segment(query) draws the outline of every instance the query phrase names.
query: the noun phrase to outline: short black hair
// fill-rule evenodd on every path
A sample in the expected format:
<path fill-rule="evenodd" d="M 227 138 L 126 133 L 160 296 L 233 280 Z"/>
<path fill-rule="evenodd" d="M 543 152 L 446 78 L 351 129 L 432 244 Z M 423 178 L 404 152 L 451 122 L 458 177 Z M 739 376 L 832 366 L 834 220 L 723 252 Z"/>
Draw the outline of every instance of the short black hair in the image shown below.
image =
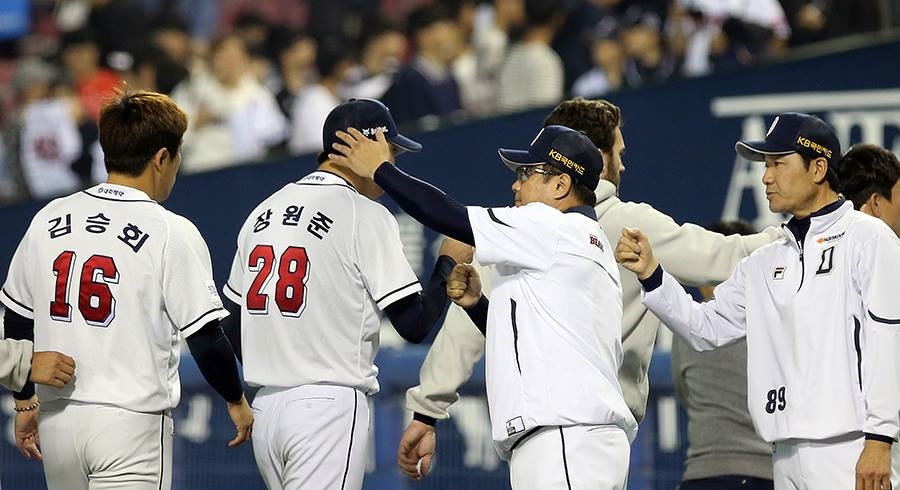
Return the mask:
<path fill-rule="evenodd" d="M 853 202 L 855 209 L 859 209 L 873 194 L 878 193 L 890 201 L 892 188 L 900 177 L 900 162 L 895 154 L 876 145 L 868 144 L 856 144 L 839 160 L 838 171 L 840 186 L 837 190 L 847 198 Z"/>
<path fill-rule="evenodd" d="M 447 8 L 440 4 L 427 4 L 416 8 L 408 15 L 406 25 L 407 35 L 415 41 L 416 35 L 421 31 L 426 29 L 436 23 L 441 22 L 455 22 Z"/>
<path fill-rule="evenodd" d="M 572 185 L 572 191 L 573 195 L 581 204 L 593 207 L 597 204 L 596 195 L 594 190 L 578 182 L 575 179 L 571 179 Z M 545 183 L 552 175 L 561 175 L 564 173 L 550 165 L 544 165 L 543 167 L 547 172 L 543 176 Z"/>
<path fill-rule="evenodd" d="M 318 45 L 315 63 L 319 76 L 323 78 L 327 78 L 333 75 L 342 62 L 353 61 L 353 55 L 342 38 L 335 36 L 328 36 L 320 41 Z"/>
<path fill-rule="evenodd" d="M 716 232 L 727 236 L 736 234 L 745 236 L 757 233 L 757 230 L 747 221 L 740 219 L 733 220 L 719 220 L 705 227 L 710 231 Z"/>
<path fill-rule="evenodd" d="M 524 11 L 525 9 L 525 24 L 530 27 L 546 25 L 558 15 L 564 15 L 566 12 L 566 2 L 562 0 L 525 0 Z"/>

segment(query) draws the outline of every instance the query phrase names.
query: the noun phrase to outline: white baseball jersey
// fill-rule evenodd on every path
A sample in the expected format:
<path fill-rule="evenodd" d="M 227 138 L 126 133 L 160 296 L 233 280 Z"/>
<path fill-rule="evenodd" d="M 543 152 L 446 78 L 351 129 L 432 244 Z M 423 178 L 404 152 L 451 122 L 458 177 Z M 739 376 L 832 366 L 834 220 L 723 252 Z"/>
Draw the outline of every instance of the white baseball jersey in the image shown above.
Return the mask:
<path fill-rule="evenodd" d="M 757 432 L 768 442 L 796 439 L 820 440 L 862 431 L 897 438 L 900 401 L 900 377 L 894 360 L 900 349 L 900 303 L 897 299 L 896 277 L 900 267 L 900 241 L 882 221 L 853 210 L 852 203 L 846 202 L 810 217 L 808 232 L 800 243 L 793 234 L 760 249 L 739 263 L 731 277 L 715 289 L 715 300 L 701 304 L 693 302 L 672 277 L 664 274 L 663 285 L 645 294 L 644 302 L 663 322 L 685 338 L 696 349 L 711 349 L 747 337 L 748 407 Z"/>
<path fill-rule="evenodd" d="M 62 389 L 38 385 L 37 392 L 42 401 L 66 399 L 84 403 L 112 405 L 138 412 L 158 412 L 175 407 L 180 399 L 179 365 L 179 332 L 188 337 L 210 321 L 227 316 L 212 278 L 210 256 L 205 243 L 195 226 L 183 217 L 171 213 L 137 189 L 105 183 L 53 201 L 37 213 L 15 253 L 0 298 L 4 305 L 21 315 L 34 320 L 35 351 L 60 351 L 75 358 L 78 368 L 74 380 Z"/>
<path fill-rule="evenodd" d="M 241 326 L 244 379 L 255 386 L 290 387 L 320 383 L 353 387 L 369 394 L 378 392 L 377 371 L 374 360 L 378 348 L 382 309 L 398 300 L 422 289 L 404 254 L 396 220 L 384 206 L 363 196 L 341 178 L 327 172 L 314 172 L 274 193 L 254 209 L 240 230 L 236 254 L 224 294 L 242 307 Z"/>
<path fill-rule="evenodd" d="M 514 442 L 536 426 L 615 425 L 623 428 L 630 441 L 635 436 L 637 424 L 623 398 L 617 375 L 622 359 L 621 337 L 622 297 L 619 275 L 610 245 L 591 208 L 584 206 L 584 212 L 561 212 L 542 203 L 533 203 L 515 208 L 493 208 L 469 207 L 468 212 L 481 264 L 496 266 L 489 307 L 486 346 L 486 380 L 493 439 L 502 459 L 508 459 Z"/>

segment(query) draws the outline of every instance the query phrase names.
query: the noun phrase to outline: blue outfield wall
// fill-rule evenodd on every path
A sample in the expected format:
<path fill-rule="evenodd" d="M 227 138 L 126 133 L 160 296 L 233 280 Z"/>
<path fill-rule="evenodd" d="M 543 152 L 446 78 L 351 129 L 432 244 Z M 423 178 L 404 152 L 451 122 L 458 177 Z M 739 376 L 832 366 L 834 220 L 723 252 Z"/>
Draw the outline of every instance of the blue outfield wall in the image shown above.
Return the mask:
<path fill-rule="evenodd" d="M 621 192 L 623 199 L 648 202 L 679 220 L 704 224 L 722 218 L 744 217 L 761 226 L 778 222 L 780 217 L 767 212 L 760 182 L 762 166 L 735 159 L 733 144 L 740 138 L 762 138 L 775 113 L 791 110 L 816 113 L 835 126 L 844 145 L 864 141 L 900 151 L 900 64 L 894 63 L 900 42 L 888 43 L 678 82 L 655 88 L 615 95 L 609 98 L 622 107 L 627 151 Z M 496 158 L 497 146 L 526 147 L 538 129 L 548 108 L 415 134 L 425 147 L 423 153 L 402 155 L 398 164 L 411 173 L 433 183 L 465 204 L 504 205 L 511 203 L 513 175 Z M 206 174 L 181 176 L 166 207 L 193 220 L 210 245 L 217 283 L 224 282 L 232 259 L 237 231 L 251 209 L 272 191 L 314 169 L 314 157 L 306 156 L 232 168 Z M 225 447 L 230 427 L 221 403 L 203 383 L 189 359 L 185 360 L 183 371 L 184 396 L 178 411 L 174 490 L 262 489 L 249 446 L 232 451 Z M 453 422 L 444 424 L 439 435 L 440 460 L 432 477 L 416 488 L 508 489 L 504 467 L 484 442 L 483 371 L 465 388 L 466 400 Z M 672 404 L 667 353 L 656 355 L 651 367 L 652 396 L 647 416 L 634 447 L 629 489 L 672 489 L 679 478 L 683 451 L 683 417 Z M 406 488 L 394 465 L 396 444 L 405 421 L 401 406 L 403 390 L 414 383 L 426 348 L 418 346 L 401 349 L 384 349 L 379 358 L 383 391 L 373 399 L 372 449 L 365 489 L 372 490 Z M 16 490 L 44 488 L 38 463 L 24 461 L 11 445 L 11 397 L 3 395 L 0 414 L 7 430 L 0 446 L 0 471 L 4 488 Z M 5 276 L 9 260 L 32 215 L 43 203 L 28 203 L 0 208 L 0 224 L 6 235 L 0 243 L 0 275 Z M 436 235 L 397 213 L 408 257 L 420 272 L 429 270 Z"/>

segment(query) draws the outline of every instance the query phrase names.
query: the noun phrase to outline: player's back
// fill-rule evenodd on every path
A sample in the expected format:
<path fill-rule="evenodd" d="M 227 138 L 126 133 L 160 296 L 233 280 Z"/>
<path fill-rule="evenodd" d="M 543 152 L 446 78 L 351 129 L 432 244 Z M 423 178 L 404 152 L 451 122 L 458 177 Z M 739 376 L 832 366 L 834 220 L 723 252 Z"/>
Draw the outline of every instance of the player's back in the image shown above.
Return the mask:
<path fill-rule="evenodd" d="M 176 406 L 180 395 L 177 369 L 179 358 L 179 330 L 188 335 L 222 312 L 211 280 L 212 295 L 204 289 L 207 301 L 190 301 L 198 297 L 186 291 L 189 283 L 175 279 L 177 274 L 209 269 L 209 254 L 198 232 L 188 220 L 169 212 L 136 188 L 103 184 L 53 201 L 36 214 L 14 257 L 3 293 L 3 302 L 24 316 L 34 318 L 35 350 L 58 350 L 77 359 L 76 379 L 62 389 L 38 386 L 38 394 L 43 401 L 63 398 L 84 403 L 113 405 L 139 412 L 157 412 Z"/>
<path fill-rule="evenodd" d="M 321 383 L 355 387 L 370 394 L 378 391 L 374 358 L 377 351 L 382 307 L 421 289 L 417 280 L 403 257 L 396 220 L 384 207 L 360 194 L 340 177 L 326 172 L 315 172 L 276 192 L 254 209 L 240 231 L 237 252 L 230 277 L 224 291 L 229 298 L 242 305 L 242 349 L 245 380 L 254 386 L 287 387 Z"/>

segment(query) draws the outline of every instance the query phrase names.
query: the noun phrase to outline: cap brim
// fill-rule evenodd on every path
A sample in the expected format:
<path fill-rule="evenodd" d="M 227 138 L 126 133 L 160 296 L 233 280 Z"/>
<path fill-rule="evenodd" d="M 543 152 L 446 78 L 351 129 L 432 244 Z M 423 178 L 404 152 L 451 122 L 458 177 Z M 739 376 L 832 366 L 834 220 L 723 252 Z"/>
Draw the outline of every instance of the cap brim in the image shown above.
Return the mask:
<path fill-rule="evenodd" d="M 519 167 L 524 166 L 533 166 L 547 163 L 542 159 L 538 159 L 529 152 L 524 150 L 504 149 L 498 149 L 498 154 L 505 165 L 510 169 L 514 171 Z"/>
<path fill-rule="evenodd" d="M 796 149 L 787 147 L 770 143 L 765 141 L 740 141 L 735 144 L 735 151 L 742 157 L 751 161 L 765 161 L 766 155 L 775 156 L 787 155 L 796 152 Z"/>
<path fill-rule="evenodd" d="M 413 140 L 398 133 L 398 134 L 392 137 L 388 138 L 391 143 L 397 147 L 405 151 L 413 152 L 417 152 L 422 150 L 423 146 L 419 143 Z"/>

